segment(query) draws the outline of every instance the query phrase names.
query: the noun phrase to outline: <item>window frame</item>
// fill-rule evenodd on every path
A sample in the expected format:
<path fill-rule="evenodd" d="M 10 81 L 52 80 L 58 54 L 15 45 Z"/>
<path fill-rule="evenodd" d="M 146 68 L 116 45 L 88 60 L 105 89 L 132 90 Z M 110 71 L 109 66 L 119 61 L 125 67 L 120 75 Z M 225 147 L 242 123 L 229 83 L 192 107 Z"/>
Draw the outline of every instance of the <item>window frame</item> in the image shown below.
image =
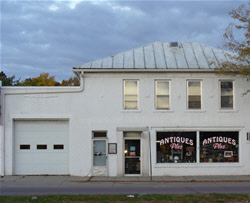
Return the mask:
<path fill-rule="evenodd" d="M 136 111 L 139 110 L 139 79 L 124 79 L 123 82 L 123 110 L 134 111 L 132 110 Z M 135 81 L 136 83 L 136 88 L 137 86 L 136 91 L 137 100 L 136 103 L 136 108 L 127 108 L 125 107 L 126 101 L 125 99 L 126 97 L 125 91 L 126 87 L 126 81 Z"/>
<path fill-rule="evenodd" d="M 189 130 L 185 129 L 185 130 L 170 129 L 168 130 L 156 130 L 155 133 L 155 148 L 156 152 L 155 157 L 155 164 L 159 166 L 163 166 L 186 165 L 195 165 L 199 164 L 198 154 L 199 150 L 198 151 L 199 147 L 198 136 L 199 135 L 198 130 L 188 129 Z M 169 133 L 184 133 L 186 132 L 191 133 L 195 133 L 195 142 L 192 143 L 195 145 L 195 162 L 162 162 L 157 162 L 157 142 L 160 142 L 158 141 L 157 140 L 157 134 L 160 133 L 166 133 L 164 132 Z"/>
<path fill-rule="evenodd" d="M 235 110 L 235 81 L 232 79 L 220 79 L 219 82 L 219 110 L 223 111 L 224 110 L 226 111 Z M 222 94 L 221 82 L 232 82 L 232 90 L 233 102 L 233 106 L 231 107 L 222 107 L 222 102 L 221 98 L 222 96 L 221 92 Z"/>
<path fill-rule="evenodd" d="M 186 110 L 193 111 L 201 111 L 203 109 L 202 94 L 202 79 L 187 79 L 186 82 L 186 95 L 187 93 L 186 102 Z M 200 82 L 200 96 L 199 94 L 200 98 L 200 108 L 189 108 L 189 96 L 199 96 L 197 95 L 190 95 L 189 92 L 189 82 Z"/>
<path fill-rule="evenodd" d="M 169 79 L 155 79 L 155 94 L 154 99 L 155 97 L 154 101 L 155 105 L 155 110 L 160 111 L 170 111 L 171 109 L 171 80 Z M 158 108 L 157 105 L 157 95 L 158 97 L 157 90 L 157 85 L 159 81 L 162 82 L 168 82 L 169 86 L 169 91 L 168 89 L 169 94 L 167 95 L 160 95 L 163 96 L 168 96 L 169 102 L 169 108 L 165 109 L 166 108 Z"/>
<path fill-rule="evenodd" d="M 154 130 L 152 144 L 152 151 L 156 151 L 153 157 L 152 158 L 153 164 L 154 162 L 154 167 L 158 168 L 170 168 L 183 166 L 184 167 L 202 167 L 206 166 L 217 167 L 221 167 L 230 166 L 228 167 L 237 166 L 242 166 L 241 148 L 242 134 L 241 129 L 235 128 L 230 129 L 224 128 L 195 128 L 196 129 L 190 128 L 192 129 L 183 128 L 179 129 L 175 128 L 167 128 L 169 129 L 163 128 L 158 128 Z M 196 132 L 196 162 L 186 163 L 185 162 L 181 163 L 158 163 L 157 160 L 157 133 L 160 132 L 192 132 L 190 131 Z M 232 132 L 237 132 L 238 134 L 238 161 L 236 162 L 200 162 L 201 147 L 200 144 L 200 133 L 202 132 L 225 132 L 223 133 Z"/>
<path fill-rule="evenodd" d="M 236 164 L 240 164 L 240 148 L 241 150 L 240 141 L 240 131 L 238 130 L 204 130 L 200 130 L 199 135 L 199 151 L 198 149 L 199 155 L 199 162 L 201 165 L 210 164 L 208 165 L 215 164 L 219 164 L 217 165 L 226 164 L 231 164 L 229 163 Z M 205 148 L 201 143 L 202 140 L 201 137 L 203 133 L 219 133 L 217 134 L 226 133 L 237 133 L 237 138 L 235 148 L 237 148 L 238 149 L 237 154 L 237 161 L 229 162 L 231 161 L 219 162 L 213 161 L 209 162 L 201 161 L 201 152 L 205 150 L 202 149 Z M 229 138 L 223 135 L 221 135 L 213 136 L 212 135 L 209 137 L 221 137 L 225 138 L 223 137 Z M 225 152 L 231 152 L 231 150 L 227 149 L 225 149 L 223 153 L 224 156 Z M 221 143 L 223 144 L 225 143 L 220 141 L 218 142 L 217 140 L 217 143 Z M 214 142 L 209 143 L 212 144 L 216 142 Z M 210 153 L 212 153 L 211 150 Z M 205 144 L 208 145 L 210 144 Z M 223 150 L 222 148 L 221 150 Z"/>

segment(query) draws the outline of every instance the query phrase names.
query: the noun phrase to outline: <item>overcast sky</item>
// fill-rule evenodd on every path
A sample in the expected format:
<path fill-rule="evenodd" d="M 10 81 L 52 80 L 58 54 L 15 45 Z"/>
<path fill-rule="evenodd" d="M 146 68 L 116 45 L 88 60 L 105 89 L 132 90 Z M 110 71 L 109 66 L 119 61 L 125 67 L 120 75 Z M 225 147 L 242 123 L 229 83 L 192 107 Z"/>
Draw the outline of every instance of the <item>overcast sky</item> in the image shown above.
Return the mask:
<path fill-rule="evenodd" d="M 155 41 L 191 41 L 219 48 L 223 48 L 223 34 L 227 26 L 232 20 L 228 13 L 230 11 L 237 8 L 240 4 L 249 2 L 235 0 L 227 1 L 223 0 L 209 1 L 200 0 L 200 1 L 145 1 L 139 0 L 135 1 L 92 1 L 78 0 L 72 1 L 52 0 L 48 1 L 8 0 L 0 0 L 1 10 L 1 70 L 5 72 L 8 76 L 14 75 L 18 78 L 24 79 L 30 77 L 38 77 L 40 73 L 47 72 L 51 75 L 55 75 L 57 82 L 73 76 L 72 67 L 76 66 L 148 44 Z"/>

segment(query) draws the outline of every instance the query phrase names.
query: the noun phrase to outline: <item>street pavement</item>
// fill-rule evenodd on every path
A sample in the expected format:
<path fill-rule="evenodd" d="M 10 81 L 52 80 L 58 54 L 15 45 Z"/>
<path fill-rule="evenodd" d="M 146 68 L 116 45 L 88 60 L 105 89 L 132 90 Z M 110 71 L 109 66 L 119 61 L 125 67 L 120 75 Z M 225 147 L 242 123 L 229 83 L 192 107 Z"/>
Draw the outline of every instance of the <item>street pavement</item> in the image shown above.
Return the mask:
<path fill-rule="evenodd" d="M 0 195 L 38 195 L 61 194 L 124 194 L 128 195 L 133 194 L 197 194 L 220 193 L 239 193 L 250 194 L 250 176 L 185 176 L 175 177 L 171 176 L 155 177 L 152 178 L 148 177 L 89 177 L 64 176 L 6 176 L 0 179 Z"/>

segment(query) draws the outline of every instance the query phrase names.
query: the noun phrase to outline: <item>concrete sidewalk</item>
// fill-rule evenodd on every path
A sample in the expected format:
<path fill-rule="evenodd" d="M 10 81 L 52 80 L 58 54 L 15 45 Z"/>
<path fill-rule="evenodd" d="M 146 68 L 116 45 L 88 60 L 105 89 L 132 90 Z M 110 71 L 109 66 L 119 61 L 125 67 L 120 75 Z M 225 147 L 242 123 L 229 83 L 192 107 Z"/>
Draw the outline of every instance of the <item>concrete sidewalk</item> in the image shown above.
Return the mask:
<path fill-rule="evenodd" d="M 26 183 L 31 182 L 34 184 L 41 184 L 45 183 L 46 184 L 49 182 L 57 184 L 70 182 L 74 183 L 81 182 L 117 182 L 250 182 L 250 175 L 245 175 L 243 176 L 163 176 L 149 177 L 135 176 L 113 177 L 105 177 L 97 176 L 93 177 L 93 176 L 89 177 L 67 176 L 4 176 L 4 177 L 0 179 L 0 183 Z"/>

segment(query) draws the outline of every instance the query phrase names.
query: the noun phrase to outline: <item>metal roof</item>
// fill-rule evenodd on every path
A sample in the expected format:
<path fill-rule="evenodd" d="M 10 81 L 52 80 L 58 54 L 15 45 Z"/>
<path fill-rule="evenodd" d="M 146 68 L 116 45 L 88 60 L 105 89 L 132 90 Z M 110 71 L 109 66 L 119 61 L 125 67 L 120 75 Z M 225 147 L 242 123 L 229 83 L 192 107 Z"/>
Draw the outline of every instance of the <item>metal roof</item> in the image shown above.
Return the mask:
<path fill-rule="evenodd" d="M 140 69 L 204 69 L 210 69 L 219 68 L 220 62 L 231 61 L 227 55 L 232 55 L 234 54 L 223 50 L 211 47 L 194 42 L 178 42 L 178 46 L 171 47 L 171 42 L 154 42 L 147 45 L 127 51 L 111 56 L 91 62 L 84 64 L 79 67 L 75 67 L 74 69 Z"/>

